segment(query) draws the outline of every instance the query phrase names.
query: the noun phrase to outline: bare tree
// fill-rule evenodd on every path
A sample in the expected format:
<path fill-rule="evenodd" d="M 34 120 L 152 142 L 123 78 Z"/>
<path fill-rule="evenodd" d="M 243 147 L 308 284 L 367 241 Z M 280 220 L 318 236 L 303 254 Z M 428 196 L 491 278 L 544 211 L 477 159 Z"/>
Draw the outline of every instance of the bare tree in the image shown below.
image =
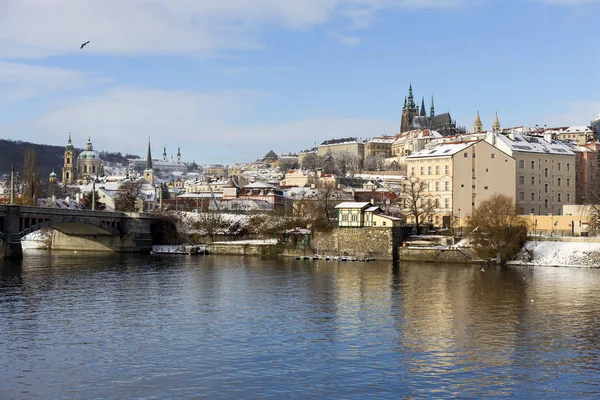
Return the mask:
<path fill-rule="evenodd" d="M 315 170 L 320 167 L 321 167 L 322 162 L 321 157 L 320 157 L 315 153 L 308 153 L 310 154 L 306 154 L 302 160 L 301 165 L 302 168 L 310 170 Z"/>
<path fill-rule="evenodd" d="M 378 154 L 375 155 L 366 157 L 364 163 L 364 169 L 368 171 L 381 171 L 386 169 L 385 160 L 385 159 L 382 155 Z"/>
<path fill-rule="evenodd" d="M 139 207 L 139 203 L 144 201 L 145 197 L 142 190 L 145 183 L 145 181 L 140 179 L 136 181 L 129 180 L 124 182 L 119 186 L 115 200 L 115 210 L 119 211 L 132 212 L 138 211 Z"/>
<path fill-rule="evenodd" d="M 279 160 L 279 164 L 280 172 L 284 174 L 293 169 L 297 169 L 299 165 L 297 161 L 292 159 L 286 158 L 280 158 Z"/>
<path fill-rule="evenodd" d="M 600 186 L 596 183 L 595 183 L 584 192 L 581 196 L 581 200 L 580 213 L 588 218 L 588 231 L 590 235 L 597 235 L 600 228 Z"/>
<path fill-rule="evenodd" d="M 40 174 L 37 159 L 37 155 L 35 150 L 32 146 L 31 148 L 26 149 L 24 157 L 23 172 L 21 176 L 21 180 L 23 185 L 23 200 L 24 204 L 36 205 L 37 200 L 40 194 L 42 180 Z"/>
<path fill-rule="evenodd" d="M 410 216 L 414 221 L 414 225 L 418 235 L 422 222 L 431 215 L 435 207 L 435 203 L 431 195 L 428 190 L 427 183 L 414 176 L 412 176 L 404 181 L 400 198 L 402 213 L 405 219 Z"/>
<path fill-rule="evenodd" d="M 338 152 L 333 154 L 334 172 L 336 175 L 341 176 L 353 175 L 359 172 L 362 165 L 362 159 L 356 154 L 347 151 L 345 152 Z"/>
<path fill-rule="evenodd" d="M 223 217 L 220 213 L 203 213 L 198 215 L 197 220 L 192 223 L 191 227 L 196 230 L 199 230 L 201 234 L 209 237 L 212 242 L 214 242 L 216 235 L 220 232 L 226 230 L 229 226 L 229 224 Z"/>
<path fill-rule="evenodd" d="M 472 241 L 481 254 L 485 256 L 499 256 L 501 260 L 505 260 L 518 252 L 526 241 L 527 233 L 527 223 L 519 213 L 512 197 L 501 194 L 495 194 L 490 198 L 482 202 L 479 206 L 475 208 L 471 217 L 468 222 L 468 227 L 469 235 Z"/>

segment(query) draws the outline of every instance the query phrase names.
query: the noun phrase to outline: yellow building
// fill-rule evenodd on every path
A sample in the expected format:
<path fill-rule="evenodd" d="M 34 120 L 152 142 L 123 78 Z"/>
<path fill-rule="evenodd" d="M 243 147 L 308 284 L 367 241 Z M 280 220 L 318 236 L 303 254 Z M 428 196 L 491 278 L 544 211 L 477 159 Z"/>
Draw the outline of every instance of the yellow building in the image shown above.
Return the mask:
<path fill-rule="evenodd" d="M 548 132 L 541 137 L 517 133 L 504 134 L 497 132 L 489 132 L 486 136 L 486 141 L 515 159 L 515 176 L 516 184 L 512 191 L 508 192 L 515 198 L 520 214 L 549 215 L 561 215 L 564 205 L 575 204 L 576 172 L 576 155 L 569 147 L 559 141 L 552 139 L 552 135 Z"/>
<path fill-rule="evenodd" d="M 369 202 L 342 202 L 335 207 L 338 212 L 338 228 L 384 227 L 386 228 L 393 227 L 398 227 L 402 225 L 402 219 L 382 214 L 383 210 Z"/>
<path fill-rule="evenodd" d="M 444 143 L 430 149 L 423 150 L 406 157 L 408 179 L 417 178 L 425 183 L 425 191 L 422 196 L 431 198 L 435 205 L 434 211 L 430 217 L 430 222 L 437 226 L 451 227 L 458 218 L 463 219 L 471 215 L 475 207 L 495 194 L 512 194 L 515 190 L 515 160 L 509 155 L 503 152 L 484 141 L 457 143 Z M 409 222 L 414 223 L 409 217 Z"/>

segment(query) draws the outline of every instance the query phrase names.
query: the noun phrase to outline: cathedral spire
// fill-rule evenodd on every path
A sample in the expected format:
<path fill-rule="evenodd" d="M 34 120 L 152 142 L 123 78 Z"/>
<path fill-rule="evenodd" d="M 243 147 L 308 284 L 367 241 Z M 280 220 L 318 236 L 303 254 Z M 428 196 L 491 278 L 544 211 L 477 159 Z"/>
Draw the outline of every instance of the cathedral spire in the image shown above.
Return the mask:
<path fill-rule="evenodd" d="M 88 136 L 88 140 L 86 145 L 86 149 L 87 151 L 91 151 L 93 150 L 93 146 L 91 140 L 91 136 Z"/>
<path fill-rule="evenodd" d="M 151 170 L 153 166 L 152 165 L 151 147 L 150 142 L 150 138 L 149 138 L 147 154 L 146 167 L 147 170 Z"/>
<path fill-rule="evenodd" d="M 430 118 L 433 118 L 435 115 L 434 102 L 434 98 L 432 93 L 431 101 L 430 112 Z"/>
<path fill-rule="evenodd" d="M 496 111 L 495 119 L 493 125 L 493 131 L 500 131 L 501 128 L 498 116 L 498 114 Z"/>
<path fill-rule="evenodd" d="M 407 97 L 405 96 L 404 104 L 403 106 L 403 110 L 406 109 L 407 105 Z"/>
<path fill-rule="evenodd" d="M 71 149 L 73 148 L 71 136 L 71 133 L 69 133 L 69 136 L 68 141 L 66 147 L 66 149 Z"/>
<path fill-rule="evenodd" d="M 412 109 L 416 108 L 416 106 L 414 102 L 414 99 L 412 87 L 412 83 L 410 83 L 409 86 L 409 92 L 408 96 L 407 107 Z"/>
<path fill-rule="evenodd" d="M 420 112 L 420 116 L 426 117 L 425 105 L 424 101 L 424 97 L 422 97 L 422 102 Z"/>

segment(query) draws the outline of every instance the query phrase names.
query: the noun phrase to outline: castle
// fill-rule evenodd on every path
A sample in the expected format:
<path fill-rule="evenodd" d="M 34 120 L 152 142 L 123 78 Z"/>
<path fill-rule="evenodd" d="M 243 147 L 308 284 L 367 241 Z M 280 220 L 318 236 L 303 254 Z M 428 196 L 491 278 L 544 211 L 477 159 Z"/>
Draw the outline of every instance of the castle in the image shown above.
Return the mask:
<path fill-rule="evenodd" d="M 456 126 L 456 121 L 452 120 L 449 112 L 437 115 L 435 113 L 434 100 L 432 95 L 429 117 L 427 115 L 423 96 L 420 110 L 415 102 L 412 87 L 410 83 L 408 96 L 405 98 L 404 105 L 402 109 L 402 114 L 400 132 L 401 133 L 417 129 L 429 129 L 437 131 L 444 136 L 456 135 L 460 133 Z"/>

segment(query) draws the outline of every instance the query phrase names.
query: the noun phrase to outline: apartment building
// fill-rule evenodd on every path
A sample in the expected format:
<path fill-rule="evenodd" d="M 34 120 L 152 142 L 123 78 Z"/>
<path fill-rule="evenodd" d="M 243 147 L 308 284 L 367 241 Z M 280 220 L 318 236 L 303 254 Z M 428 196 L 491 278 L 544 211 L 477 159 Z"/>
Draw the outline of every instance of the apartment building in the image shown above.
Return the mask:
<path fill-rule="evenodd" d="M 379 137 L 375 137 L 367 141 L 365 145 L 365 157 L 379 156 L 384 158 L 388 158 L 392 156 L 392 145 L 395 140 L 395 136 L 383 136 Z"/>
<path fill-rule="evenodd" d="M 443 138 L 439 132 L 427 129 L 424 130 L 418 129 L 417 130 L 413 130 L 396 135 L 391 147 L 392 156 L 397 158 L 398 163 L 402 164 L 405 163 L 405 158 L 413 153 L 423 150 L 430 141 Z"/>
<path fill-rule="evenodd" d="M 333 139 L 325 141 L 317 147 L 317 155 L 322 156 L 329 153 L 334 154 L 338 153 L 349 154 L 356 156 L 361 162 L 364 160 L 365 150 L 365 144 L 360 140 L 356 138 L 352 138 Z"/>
<path fill-rule="evenodd" d="M 483 140 L 458 143 L 443 143 L 435 147 L 417 152 L 406 157 L 408 179 L 415 177 L 426 183 L 426 188 L 425 196 L 431 196 L 435 204 L 435 209 L 430 219 L 434 226 L 439 226 L 449 227 L 461 220 L 472 215 L 473 209 L 483 201 L 498 193 L 514 195 L 515 187 L 515 162 L 514 158 Z"/>
<path fill-rule="evenodd" d="M 521 214 L 549 215 L 547 214 L 561 215 L 563 205 L 575 204 L 576 174 L 576 155 L 568 146 L 559 141 L 552 139 L 552 134 L 546 133 L 542 137 L 516 133 L 503 134 L 496 132 L 488 132 L 485 141 L 514 158 L 516 165 L 515 171 L 516 177 L 516 184 L 510 192 L 516 198 L 516 202 Z M 501 180 L 509 177 L 506 170 L 506 178 L 501 176 Z"/>

